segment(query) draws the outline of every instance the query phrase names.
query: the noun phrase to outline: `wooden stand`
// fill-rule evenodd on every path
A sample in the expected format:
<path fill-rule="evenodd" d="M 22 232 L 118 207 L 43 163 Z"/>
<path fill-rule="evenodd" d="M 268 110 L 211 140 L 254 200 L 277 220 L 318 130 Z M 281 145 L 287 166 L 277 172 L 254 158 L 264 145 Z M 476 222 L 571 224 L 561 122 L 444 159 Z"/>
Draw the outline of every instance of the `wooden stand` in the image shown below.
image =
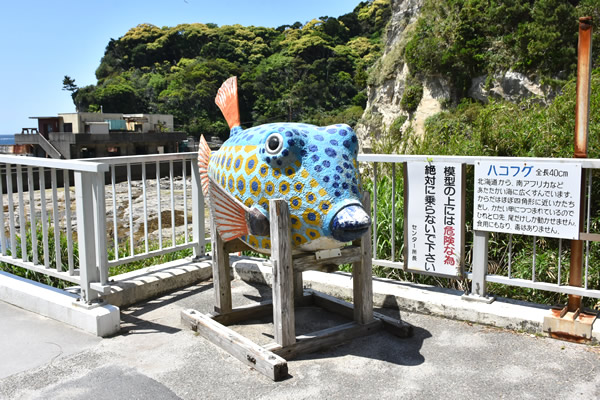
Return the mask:
<path fill-rule="evenodd" d="M 302 353 L 313 352 L 358 337 L 374 333 L 383 327 L 400 337 L 412 336 L 412 326 L 395 319 L 373 312 L 372 270 L 370 233 L 348 246 L 332 257 L 321 259 L 314 253 L 304 253 L 292 257 L 290 234 L 290 219 L 287 203 L 283 200 L 270 200 L 270 212 L 273 272 L 273 300 L 262 303 L 233 308 L 231 298 L 229 253 L 246 249 L 245 244 L 238 239 L 224 244 L 213 225 L 212 247 L 213 251 L 213 275 L 215 295 L 215 313 L 204 314 L 194 310 L 184 310 L 181 314 L 182 322 L 241 361 L 277 382 L 288 375 L 287 361 Z M 302 272 L 308 270 L 330 271 L 332 267 L 346 263 L 353 263 L 353 295 L 354 305 L 330 296 L 313 291 L 303 291 Z M 295 336 L 295 306 L 304 306 L 314 305 L 354 320 L 351 322 L 305 335 Z M 267 316 L 273 314 L 274 342 L 262 347 L 225 326 L 248 320 Z M 367 210 L 370 203 L 367 193 L 363 201 Z"/>

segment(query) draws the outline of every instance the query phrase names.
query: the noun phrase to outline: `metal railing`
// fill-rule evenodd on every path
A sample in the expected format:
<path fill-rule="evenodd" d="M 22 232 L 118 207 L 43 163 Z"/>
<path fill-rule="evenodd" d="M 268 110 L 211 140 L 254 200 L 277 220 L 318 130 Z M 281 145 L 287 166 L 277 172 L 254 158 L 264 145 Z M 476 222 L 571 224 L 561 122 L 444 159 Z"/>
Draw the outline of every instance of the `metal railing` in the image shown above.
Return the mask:
<path fill-rule="evenodd" d="M 396 228 L 398 205 L 403 201 L 401 188 L 405 178 L 396 171 L 402 171 L 402 164 L 418 161 L 423 162 L 432 161 L 461 163 L 467 166 L 467 181 L 471 181 L 471 187 L 467 186 L 467 192 L 473 189 L 473 167 L 477 161 L 513 161 L 582 164 L 582 174 L 586 176 L 585 195 L 585 220 L 580 236 L 585 242 L 583 287 L 568 286 L 566 276 L 569 267 L 565 265 L 570 253 L 568 244 L 569 240 L 496 233 L 474 230 L 472 219 L 467 219 L 466 223 L 472 235 L 472 241 L 467 243 L 466 279 L 471 280 L 471 294 L 487 297 L 487 283 L 492 283 L 594 298 L 600 298 L 600 287 L 591 285 L 592 272 L 590 267 L 591 245 L 600 240 L 600 235 L 591 231 L 592 227 L 591 223 L 598 215 L 593 213 L 591 205 L 594 200 L 591 196 L 597 192 L 593 179 L 593 172 L 600 168 L 600 159 L 551 159 L 449 156 L 428 156 L 361 154 L 358 158 L 362 169 L 368 170 L 374 182 L 381 184 L 382 169 L 386 169 L 386 175 L 391 181 L 391 199 L 386 199 L 391 205 L 391 210 L 385 208 L 394 222 L 385 227 L 378 223 L 378 209 L 382 208 L 381 190 L 373 190 L 372 198 L 373 232 L 373 264 L 378 266 L 404 270 L 403 256 L 397 257 L 397 246 L 403 246 L 404 236 L 402 229 L 398 232 Z M 522 242 L 526 239 L 532 243 L 529 248 L 531 267 L 524 276 L 517 276 L 513 266 L 515 255 L 512 248 L 513 241 L 518 238 Z M 546 248 L 551 248 L 554 255 L 552 260 L 543 260 L 546 271 L 542 274 L 536 248 L 539 242 L 544 242 Z M 502 245 L 504 250 L 501 259 L 490 259 L 490 254 L 495 254 L 494 247 L 500 246 L 489 238 L 492 234 L 496 239 L 502 235 L 508 245 Z M 378 250 L 378 243 L 385 232 L 386 239 L 391 237 L 391 250 L 386 251 Z M 467 206 L 467 215 L 471 215 Z M 382 232 L 383 227 L 389 231 Z M 400 210 L 400 216 L 405 211 Z"/>
<path fill-rule="evenodd" d="M 83 299 L 89 302 L 109 289 L 109 268 L 136 261 L 185 249 L 193 249 L 195 256 L 203 255 L 205 250 L 205 211 L 195 153 L 170 154 L 73 160 L 56 160 L 11 156 L 0 156 L 0 224 L 4 232 L 0 246 L 0 261 L 81 285 Z M 594 171 L 600 168 L 600 159 L 543 159 L 501 158 L 512 161 L 534 161 L 558 163 L 580 163 L 586 178 L 586 221 L 581 237 L 586 242 L 583 287 L 569 286 L 566 282 L 568 247 L 564 240 L 552 239 L 551 246 L 556 255 L 552 261 L 544 260 L 544 266 L 551 264 L 552 274 L 540 271 L 538 244 L 548 247 L 549 239 L 531 236 L 531 267 L 524 276 L 517 274 L 513 266 L 516 255 L 511 247 L 514 240 L 525 240 L 515 235 L 482 232 L 472 229 L 472 218 L 466 220 L 471 240 L 467 240 L 466 276 L 471 282 L 471 294 L 485 296 L 488 282 L 600 299 L 599 279 L 590 268 L 591 246 L 600 239 L 600 235 L 591 231 L 596 211 L 589 205 L 594 204 L 592 195 L 598 192 L 592 179 Z M 373 190 L 373 265 L 402 270 L 403 229 L 396 227 L 402 225 L 403 178 L 399 164 L 417 161 L 433 161 L 461 163 L 467 165 L 467 182 L 473 182 L 473 165 L 478 161 L 500 160 L 488 157 L 415 156 L 360 154 L 359 160 L 361 167 L 371 171 L 376 187 L 380 187 L 383 179 L 391 179 L 389 206 L 384 201 L 381 190 Z M 492 259 L 498 236 L 503 234 L 509 245 L 500 259 Z M 379 224 L 378 212 L 384 209 L 393 223 Z M 392 240 L 388 251 L 377 248 L 384 235 Z"/>
<path fill-rule="evenodd" d="M 184 153 L 78 160 L 57 160 L 12 156 L 0 156 L 0 225 L 3 229 L 0 261 L 9 264 L 80 285 L 82 300 L 90 302 L 109 290 L 109 268 L 123 264 L 191 248 L 195 256 L 204 255 L 205 238 L 204 221 L 204 200 L 201 193 L 196 153 Z M 134 231 L 134 188 L 138 184 L 142 185 L 141 194 L 135 195 L 143 204 L 140 213 L 142 235 Z M 150 216 L 155 215 L 158 224 L 155 238 L 149 234 Z M 152 184 L 156 188 L 156 198 L 150 211 L 148 189 Z M 174 188 L 176 171 L 181 178 L 181 188 Z M 120 204 L 119 187 L 127 192 L 126 199 Z M 161 179 L 167 182 L 167 189 L 161 189 Z M 163 235 L 164 229 L 171 229 L 168 238 Z M 168 221 L 162 221 L 164 213 L 170 214 Z M 106 197 L 107 185 L 110 195 Z M 176 218 L 180 212 L 183 218 Z"/>

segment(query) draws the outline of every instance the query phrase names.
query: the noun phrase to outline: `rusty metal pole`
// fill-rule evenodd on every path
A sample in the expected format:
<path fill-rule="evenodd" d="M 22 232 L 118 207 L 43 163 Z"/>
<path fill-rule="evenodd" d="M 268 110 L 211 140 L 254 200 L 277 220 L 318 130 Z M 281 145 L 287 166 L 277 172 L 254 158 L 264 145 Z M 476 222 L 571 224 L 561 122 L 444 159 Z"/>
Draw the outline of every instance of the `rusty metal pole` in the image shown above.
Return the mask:
<path fill-rule="evenodd" d="M 591 89 L 591 71 L 592 17 L 580 17 L 579 23 L 578 61 L 576 94 L 574 154 L 574 158 L 587 158 L 587 149 L 590 95 Z M 569 277 L 569 286 L 582 287 L 583 241 L 574 239 L 571 243 L 571 257 Z M 582 174 L 581 190 L 580 197 L 581 201 L 580 214 L 580 228 L 584 225 L 585 174 Z M 572 312 L 581 308 L 581 296 L 575 295 L 569 295 L 567 309 Z"/>

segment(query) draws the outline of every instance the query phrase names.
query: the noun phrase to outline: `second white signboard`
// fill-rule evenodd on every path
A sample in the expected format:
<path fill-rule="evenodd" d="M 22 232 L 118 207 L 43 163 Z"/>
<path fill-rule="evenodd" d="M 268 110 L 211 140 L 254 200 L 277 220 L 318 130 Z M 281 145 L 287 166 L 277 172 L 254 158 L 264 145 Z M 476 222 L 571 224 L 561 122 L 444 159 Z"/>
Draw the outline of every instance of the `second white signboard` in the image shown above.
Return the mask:
<path fill-rule="evenodd" d="M 475 164 L 474 204 L 473 229 L 478 230 L 570 239 L 579 239 L 579 225 L 581 164 L 536 162 L 481 161 Z"/>

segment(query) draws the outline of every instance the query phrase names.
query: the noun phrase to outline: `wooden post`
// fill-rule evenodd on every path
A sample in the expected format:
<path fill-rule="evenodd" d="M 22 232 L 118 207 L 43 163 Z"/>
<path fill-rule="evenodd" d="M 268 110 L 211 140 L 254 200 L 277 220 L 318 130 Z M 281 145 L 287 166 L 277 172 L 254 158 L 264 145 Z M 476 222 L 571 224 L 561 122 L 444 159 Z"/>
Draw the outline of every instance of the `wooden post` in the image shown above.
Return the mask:
<path fill-rule="evenodd" d="M 231 312 L 232 308 L 231 287 L 229 255 L 225 249 L 225 245 L 221 237 L 218 232 L 215 224 L 213 218 L 211 218 L 211 243 L 213 267 L 213 283 L 215 294 L 215 311 L 219 313 L 224 313 Z"/>
<path fill-rule="evenodd" d="M 362 238 L 353 243 L 361 246 L 361 261 L 353 262 L 353 290 L 354 312 L 354 320 L 360 324 L 366 324 L 373 321 L 373 297 L 372 274 L 372 257 L 371 234 L 371 228 L 364 234 Z M 362 202 L 366 212 L 370 215 L 370 197 L 368 192 L 364 192 Z"/>
<path fill-rule="evenodd" d="M 294 277 L 292 265 L 291 236 L 290 217 L 287 202 L 281 199 L 274 199 L 269 201 L 271 243 L 273 268 L 273 311 L 274 333 L 275 342 L 284 347 L 296 343 L 295 326 L 294 299 Z"/>
<path fill-rule="evenodd" d="M 303 282 L 302 271 L 295 271 L 294 269 L 293 276 L 294 296 L 295 300 L 297 300 L 303 297 Z"/>

